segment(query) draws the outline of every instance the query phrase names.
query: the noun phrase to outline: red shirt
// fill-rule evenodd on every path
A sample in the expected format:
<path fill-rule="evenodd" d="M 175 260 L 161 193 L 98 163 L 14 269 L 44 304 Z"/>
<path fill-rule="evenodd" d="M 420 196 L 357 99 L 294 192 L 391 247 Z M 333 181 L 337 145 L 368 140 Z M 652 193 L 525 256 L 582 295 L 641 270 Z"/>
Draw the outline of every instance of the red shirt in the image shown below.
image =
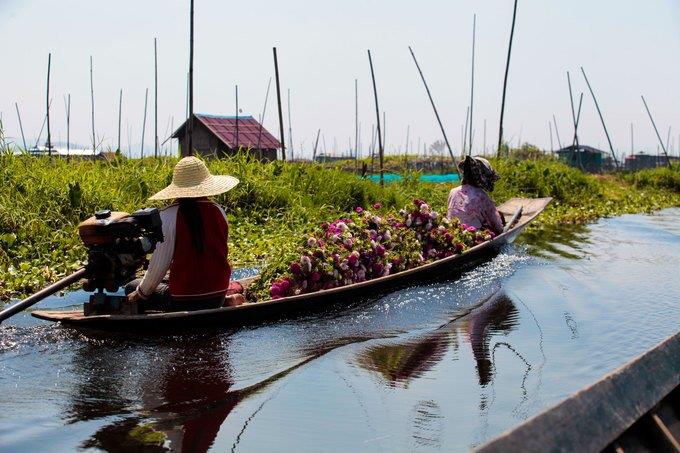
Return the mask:
<path fill-rule="evenodd" d="M 203 233 L 203 252 L 197 251 L 193 244 L 188 225 L 180 209 L 177 213 L 176 232 L 174 253 L 170 269 L 169 285 L 172 298 L 177 299 L 203 299 L 224 296 L 228 288 L 231 274 L 231 268 L 228 261 L 228 224 L 223 210 L 216 204 L 207 200 L 196 201 L 201 214 Z"/>

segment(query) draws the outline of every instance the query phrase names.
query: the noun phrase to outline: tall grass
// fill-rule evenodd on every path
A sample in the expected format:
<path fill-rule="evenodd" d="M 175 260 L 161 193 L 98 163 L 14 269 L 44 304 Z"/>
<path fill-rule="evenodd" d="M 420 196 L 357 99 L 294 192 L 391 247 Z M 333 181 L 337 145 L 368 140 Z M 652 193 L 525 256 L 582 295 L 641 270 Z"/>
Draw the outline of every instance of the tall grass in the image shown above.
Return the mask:
<path fill-rule="evenodd" d="M 0 153 L 0 298 L 15 297 L 32 291 L 80 266 L 85 258 L 85 251 L 77 236 L 77 224 L 101 208 L 130 212 L 153 204 L 147 200 L 149 196 L 169 184 L 176 159 L 92 161 L 38 158 Z M 323 221 L 335 218 L 357 206 L 365 206 L 379 201 L 386 209 L 405 206 L 413 197 L 427 199 L 436 210 L 445 211 L 447 196 L 451 185 L 418 183 L 417 172 L 410 172 L 401 182 L 389 184 L 384 188 L 346 172 L 317 165 L 275 162 L 265 165 L 241 155 L 207 163 L 214 174 L 232 174 L 242 181 L 235 189 L 216 199 L 226 208 L 230 223 L 230 258 L 235 266 L 263 263 L 269 256 L 287 251 L 302 234 Z M 579 222 L 624 212 L 637 212 L 680 204 L 680 194 L 665 189 L 678 185 L 662 168 L 637 179 L 590 176 L 551 160 L 525 161 L 492 161 L 502 177 L 492 195 L 498 204 L 513 196 L 553 196 L 556 200 L 541 218 L 544 223 Z"/>

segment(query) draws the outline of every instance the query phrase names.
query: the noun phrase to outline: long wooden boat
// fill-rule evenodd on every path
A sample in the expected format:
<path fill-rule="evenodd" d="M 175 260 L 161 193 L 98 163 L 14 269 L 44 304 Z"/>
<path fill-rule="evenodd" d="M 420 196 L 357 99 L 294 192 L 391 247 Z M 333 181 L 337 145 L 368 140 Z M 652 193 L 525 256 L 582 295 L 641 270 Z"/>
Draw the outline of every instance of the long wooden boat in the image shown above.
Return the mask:
<path fill-rule="evenodd" d="M 350 303 L 359 299 L 391 291 L 417 282 L 446 278 L 456 274 L 496 255 L 504 245 L 512 242 L 547 206 L 551 198 L 528 199 L 524 198 L 512 198 L 498 208 L 508 220 L 522 207 L 521 214 L 512 227 L 492 240 L 470 248 L 463 253 L 390 275 L 358 283 L 321 291 L 254 303 L 247 303 L 240 306 L 191 311 L 159 312 L 135 315 L 120 315 L 116 314 L 85 316 L 82 310 L 37 310 L 32 312 L 32 316 L 45 320 L 61 323 L 68 326 L 76 326 L 118 330 L 134 328 L 164 327 L 170 325 L 187 326 L 211 324 L 222 325 L 240 325 L 293 314 L 326 308 L 331 304 Z M 246 288 L 256 277 L 239 280 Z"/>

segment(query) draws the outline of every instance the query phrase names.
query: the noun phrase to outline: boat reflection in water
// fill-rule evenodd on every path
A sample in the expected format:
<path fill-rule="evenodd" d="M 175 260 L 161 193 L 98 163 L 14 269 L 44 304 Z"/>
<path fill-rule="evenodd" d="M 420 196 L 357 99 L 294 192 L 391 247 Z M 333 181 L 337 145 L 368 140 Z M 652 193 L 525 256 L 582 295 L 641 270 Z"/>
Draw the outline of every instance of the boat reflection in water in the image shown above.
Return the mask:
<path fill-rule="evenodd" d="M 490 347 L 491 338 L 499 334 L 508 334 L 518 325 L 518 311 L 510 298 L 504 292 L 498 292 L 487 299 L 479 306 L 471 310 L 464 316 L 458 317 L 434 331 L 418 338 L 399 343 L 393 343 L 371 347 L 361 353 L 358 360 L 359 364 L 364 368 L 377 373 L 384 378 L 388 385 L 398 387 L 407 387 L 410 382 L 422 376 L 444 358 L 451 348 L 455 354 L 460 346 L 459 334 L 469 342 L 475 361 L 480 386 L 487 386 L 493 379 L 492 351 Z M 510 346 L 505 343 L 496 343 L 505 345 Z"/>
<path fill-rule="evenodd" d="M 116 417 L 115 421 L 102 427 L 80 445 L 81 448 L 95 448 L 111 451 L 145 450 L 206 451 L 212 447 L 220 429 L 229 415 L 242 401 L 263 391 L 290 373 L 336 348 L 354 340 L 308 349 L 307 355 L 291 366 L 251 385 L 236 387 L 229 355 L 230 337 L 225 331 L 217 331 L 191 335 L 180 335 L 145 339 L 141 348 L 139 336 L 127 339 L 104 337 L 92 333 L 81 349 L 74 355 L 73 372 L 79 377 L 78 382 L 70 392 L 68 407 L 63 411 L 66 424 Z"/>
<path fill-rule="evenodd" d="M 84 448 L 97 448 L 109 451 L 144 447 L 148 449 L 153 444 L 164 444 L 176 450 L 205 451 L 211 446 L 223 421 L 248 391 L 232 391 L 233 381 L 230 372 L 225 340 L 216 334 L 204 336 L 181 337 L 151 341 L 133 357 L 125 353 L 125 342 L 116 344 L 120 350 L 118 357 L 112 357 L 110 349 L 104 358 L 101 353 L 101 344 L 92 339 L 74 356 L 74 368 L 83 378 L 73 389 L 68 408 L 64 412 L 68 424 L 124 414 L 131 415 L 102 427 L 80 446 Z"/>

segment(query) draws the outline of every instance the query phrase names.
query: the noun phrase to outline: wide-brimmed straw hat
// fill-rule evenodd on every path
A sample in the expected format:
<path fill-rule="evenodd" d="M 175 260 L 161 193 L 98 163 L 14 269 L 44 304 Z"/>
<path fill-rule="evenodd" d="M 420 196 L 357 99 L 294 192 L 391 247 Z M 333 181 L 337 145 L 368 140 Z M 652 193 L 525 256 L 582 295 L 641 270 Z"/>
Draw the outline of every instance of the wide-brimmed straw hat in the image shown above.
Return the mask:
<path fill-rule="evenodd" d="M 232 189 L 239 183 L 238 179 L 232 176 L 224 175 L 212 175 L 203 161 L 193 156 L 189 156 L 181 159 L 174 167 L 172 181 L 170 185 L 149 198 L 151 200 L 162 200 L 182 198 L 194 198 L 212 196 L 227 192 Z"/>

